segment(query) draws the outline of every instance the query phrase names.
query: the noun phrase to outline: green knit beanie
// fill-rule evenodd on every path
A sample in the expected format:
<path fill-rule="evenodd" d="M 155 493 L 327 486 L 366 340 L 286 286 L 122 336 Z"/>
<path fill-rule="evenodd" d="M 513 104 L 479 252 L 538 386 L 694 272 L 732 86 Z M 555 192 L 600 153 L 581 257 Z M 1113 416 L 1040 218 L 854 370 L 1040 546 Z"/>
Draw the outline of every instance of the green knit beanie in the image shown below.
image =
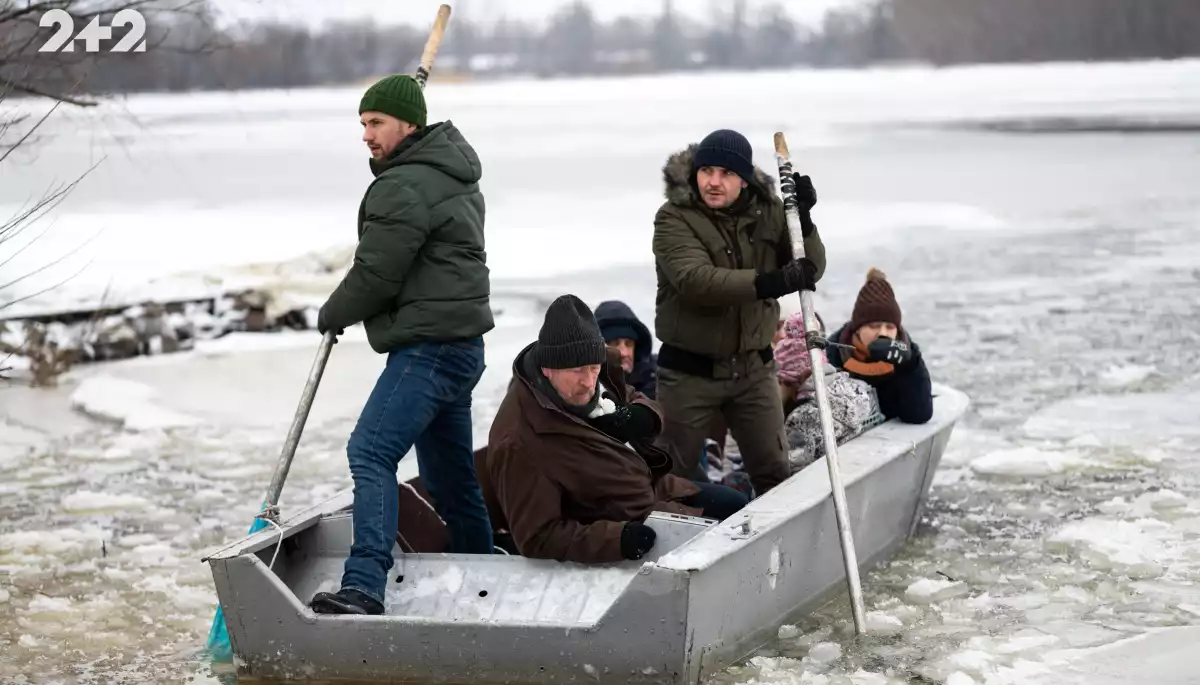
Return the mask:
<path fill-rule="evenodd" d="M 381 79 L 367 89 L 360 103 L 359 114 L 368 111 L 378 111 L 395 117 L 411 124 L 421 127 L 426 125 L 426 105 L 422 90 L 413 77 L 406 75 L 391 75 Z"/>

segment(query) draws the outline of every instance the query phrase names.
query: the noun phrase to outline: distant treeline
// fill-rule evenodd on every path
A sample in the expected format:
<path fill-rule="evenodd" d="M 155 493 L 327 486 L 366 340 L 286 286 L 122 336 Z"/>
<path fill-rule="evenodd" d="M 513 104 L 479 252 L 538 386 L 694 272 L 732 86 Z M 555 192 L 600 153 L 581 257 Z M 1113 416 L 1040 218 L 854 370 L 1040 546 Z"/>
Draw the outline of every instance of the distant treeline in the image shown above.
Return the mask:
<path fill-rule="evenodd" d="M 703 25 L 675 13 L 670 0 L 662 0 L 659 15 L 646 19 L 625 17 L 609 22 L 599 22 L 585 2 L 569 2 L 543 27 L 518 21 L 474 22 L 469 15 L 454 17 L 439 56 L 439 74 L 485 78 L 519 74 L 541 77 L 648 73 L 708 69 L 755 69 L 794 66 L 853 67 L 892 62 L 962 63 L 1169 58 L 1200 54 L 1200 0 L 873 0 L 830 13 L 816 30 L 795 24 L 779 1 L 749 9 L 745 0 L 733 0 Z M 143 53 L 70 57 L 65 67 L 40 76 L 55 81 L 46 88 L 90 92 L 288 87 L 355 82 L 398 71 L 410 71 L 422 48 L 428 24 L 414 19 L 414 26 L 378 26 L 368 21 L 329 24 L 317 31 L 282 23 L 260 23 L 220 30 L 205 0 L 189 0 L 186 10 L 160 13 L 147 22 L 148 49 Z M 37 28 L 33 16 L 5 21 L 5 8 L 22 4 L 16 0 L 0 0 L 0 80 L 29 76 L 29 31 L 51 34 L 52 29 Z"/>
<path fill-rule="evenodd" d="M 985 62 L 1020 62 L 1076 60 L 1119 60 L 1153 58 L 1175 58 L 1200 55 L 1200 0 L 891 0 L 889 26 L 898 40 L 900 55 L 940 65 Z"/>

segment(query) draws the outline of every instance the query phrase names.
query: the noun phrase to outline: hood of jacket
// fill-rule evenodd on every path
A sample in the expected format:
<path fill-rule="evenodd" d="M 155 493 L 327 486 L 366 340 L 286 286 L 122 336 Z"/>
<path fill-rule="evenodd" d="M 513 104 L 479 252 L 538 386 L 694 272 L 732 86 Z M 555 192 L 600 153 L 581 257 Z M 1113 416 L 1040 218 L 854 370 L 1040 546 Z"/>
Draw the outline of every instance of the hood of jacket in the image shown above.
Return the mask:
<path fill-rule="evenodd" d="M 687 148 L 669 156 L 663 167 L 664 193 L 666 200 L 672 204 L 685 207 L 703 205 L 691 166 L 698 144 L 693 142 Z M 748 188 L 763 199 L 779 201 L 775 179 L 756 165 L 754 171 L 754 178 L 748 181 Z"/>
<path fill-rule="evenodd" d="M 478 155 L 450 120 L 421 128 L 409 136 L 383 161 L 370 160 L 371 171 L 376 177 L 395 167 L 412 164 L 434 168 L 465 184 L 477 183 L 481 179 L 482 169 Z"/>
<path fill-rule="evenodd" d="M 600 303 L 593 312 L 601 331 L 607 326 L 619 324 L 625 324 L 629 326 L 636 332 L 637 336 L 634 354 L 635 362 L 635 367 L 649 361 L 652 352 L 653 340 L 649 330 L 628 305 L 620 301 L 613 300 Z"/>

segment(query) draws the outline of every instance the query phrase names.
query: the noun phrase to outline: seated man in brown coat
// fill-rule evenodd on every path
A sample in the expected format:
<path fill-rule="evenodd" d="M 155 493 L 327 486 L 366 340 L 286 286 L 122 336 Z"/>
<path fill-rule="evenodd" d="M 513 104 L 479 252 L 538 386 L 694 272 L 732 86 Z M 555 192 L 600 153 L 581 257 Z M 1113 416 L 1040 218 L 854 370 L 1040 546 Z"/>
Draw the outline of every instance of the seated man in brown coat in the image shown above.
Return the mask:
<path fill-rule="evenodd" d="M 492 426 L 479 477 L 494 526 L 508 529 L 522 556 L 588 563 L 612 562 L 643 557 L 654 545 L 655 533 L 642 522 L 653 510 L 724 519 L 748 503 L 744 495 L 726 486 L 693 483 L 669 473 L 673 463 L 668 453 L 653 444 L 663 426 L 659 405 L 626 385 L 618 354 L 609 352 L 591 309 L 574 295 L 563 295 L 550 305 L 537 341 L 525 348 L 514 361 L 512 380 Z"/>

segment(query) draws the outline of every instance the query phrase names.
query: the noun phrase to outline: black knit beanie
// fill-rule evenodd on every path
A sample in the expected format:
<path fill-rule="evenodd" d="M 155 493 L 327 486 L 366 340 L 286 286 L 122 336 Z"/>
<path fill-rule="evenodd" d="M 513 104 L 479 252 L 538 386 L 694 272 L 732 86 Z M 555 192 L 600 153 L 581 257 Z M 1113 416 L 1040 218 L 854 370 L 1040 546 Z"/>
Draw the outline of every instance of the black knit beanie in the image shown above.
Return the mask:
<path fill-rule="evenodd" d="M 693 156 L 692 165 L 693 173 L 701 167 L 710 166 L 721 167 L 735 173 L 748 183 L 752 180 L 754 172 L 751 145 L 743 135 L 731 130 L 723 129 L 712 132 L 702 140 Z"/>
<path fill-rule="evenodd" d="M 606 345 L 593 313 L 589 307 L 576 296 L 568 294 L 559 297 L 552 302 L 546 313 L 543 325 L 540 330 L 535 353 L 539 367 L 553 369 L 564 369 L 603 364 L 606 359 Z"/>

